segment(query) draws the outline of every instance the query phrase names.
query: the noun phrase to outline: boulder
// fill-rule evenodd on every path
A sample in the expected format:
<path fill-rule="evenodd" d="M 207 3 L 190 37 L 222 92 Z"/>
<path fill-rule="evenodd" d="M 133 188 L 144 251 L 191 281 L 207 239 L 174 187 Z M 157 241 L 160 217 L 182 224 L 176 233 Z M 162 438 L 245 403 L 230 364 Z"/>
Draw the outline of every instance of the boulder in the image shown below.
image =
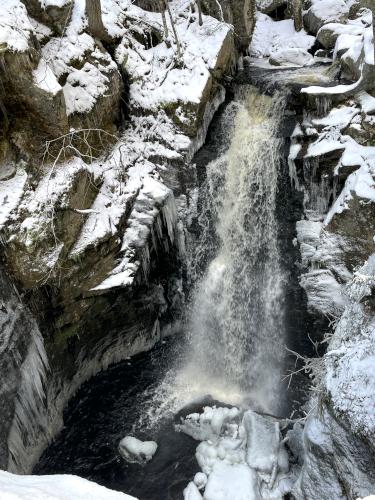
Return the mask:
<path fill-rule="evenodd" d="M 270 64 L 277 66 L 311 66 L 314 62 L 314 57 L 310 53 L 303 49 L 299 48 L 288 48 L 284 50 L 282 49 L 272 53 L 269 59 Z"/>
<path fill-rule="evenodd" d="M 308 31 L 314 34 L 317 34 L 320 28 L 324 25 L 330 23 L 345 23 L 349 16 L 349 9 L 344 1 L 345 0 L 312 0 L 310 8 L 304 13 L 304 23 Z"/>
<path fill-rule="evenodd" d="M 71 18 L 73 8 L 73 4 L 72 0 L 55 1 L 51 0 L 44 6 L 40 0 L 21 0 L 26 7 L 29 15 L 36 20 L 52 29 L 55 35 L 62 35 Z"/>

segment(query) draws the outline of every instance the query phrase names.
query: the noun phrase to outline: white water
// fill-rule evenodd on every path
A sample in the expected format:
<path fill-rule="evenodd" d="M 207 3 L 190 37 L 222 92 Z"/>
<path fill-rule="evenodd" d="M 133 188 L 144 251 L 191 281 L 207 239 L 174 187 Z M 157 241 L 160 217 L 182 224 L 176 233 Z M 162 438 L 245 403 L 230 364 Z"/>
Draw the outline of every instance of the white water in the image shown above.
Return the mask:
<path fill-rule="evenodd" d="M 260 95 L 255 89 L 250 89 L 236 102 L 237 110 L 233 118 L 233 127 L 229 126 L 227 138 L 229 150 L 207 166 L 207 179 L 203 191 L 204 200 L 201 221 L 209 220 L 203 210 L 209 210 L 211 217 L 216 217 L 214 230 L 218 240 L 217 252 L 197 286 L 194 294 L 189 323 L 192 350 L 187 370 L 191 377 L 203 383 L 212 394 L 217 388 L 237 399 L 241 397 L 264 410 L 277 411 L 279 386 L 284 352 L 282 273 L 277 238 L 276 199 L 278 174 L 282 140 L 277 137 L 279 117 L 282 113 L 282 100 L 278 97 L 272 98 Z M 207 246 L 206 227 L 198 246 Z"/>
<path fill-rule="evenodd" d="M 227 108 L 221 119 L 221 143 L 217 158 L 207 166 L 207 179 L 200 191 L 200 239 L 191 251 L 193 257 L 189 268 L 196 282 L 187 322 L 189 337 L 185 364 L 176 371 L 172 370 L 156 394 L 153 407 L 145 419 L 155 421 L 167 411 L 173 411 L 199 397 L 210 395 L 215 399 L 232 404 L 250 405 L 261 410 L 276 413 L 280 405 L 280 384 L 284 367 L 285 352 L 283 281 L 277 237 L 276 200 L 282 141 L 277 135 L 280 118 L 283 114 L 283 99 L 279 96 L 272 98 L 260 95 L 254 88 L 247 87 Z"/>

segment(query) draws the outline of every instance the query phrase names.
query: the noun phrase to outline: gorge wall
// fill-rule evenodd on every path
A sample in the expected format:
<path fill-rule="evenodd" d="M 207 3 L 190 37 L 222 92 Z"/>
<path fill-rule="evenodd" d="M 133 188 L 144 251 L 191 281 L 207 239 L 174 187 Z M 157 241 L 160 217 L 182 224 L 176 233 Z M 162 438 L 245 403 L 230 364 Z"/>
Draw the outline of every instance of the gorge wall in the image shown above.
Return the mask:
<path fill-rule="evenodd" d="M 104 32 L 92 34 L 85 12 L 85 1 L 50 2 L 7 0 L 1 12 L 0 54 L 1 64 L 1 147 L 0 212 L 2 273 L 4 278 L 2 348 L 1 362 L 12 367 L 1 383 L 10 403 L 1 409 L 2 430 L 0 466 L 14 472 L 29 472 L 45 446 L 62 425 L 62 409 L 83 381 L 110 364 L 150 347 L 159 339 L 163 322 L 171 321 L 183 298 L 181 277 L 184 254 L 183 220 L 189 204 L 189 186 L 194 184 L 194 173 L 188 161 L 203 142 L 209 122 L 225 95 L 223 83 L 235 68 L 240 49 L 250 41 L 251 27 L 248 2 L 236 2 L 236 10 L 229 4 L 224 7 L 236 27 L 234 32 L 222 21 L 204 14 L 202 27 L 198 22 L 198 12 L 182 2 L 171 2 L 167 25 L 163 26 L 162 14 L 148 5 L 102 0 Z M 27 372 L 27 385 L 22 377 Z"/>
<path fill-rule="evenodd" d="M 225 96 L 224 83 L 230 83 L 240 52 L 247 49 L 255 22 L 255 2 L 244 0 L 202 1 L 203 22 L 200 26 L 198 12 L 179 0 L 171 1 L 171 16 L 164 21 L 154 2 L 102 0 L 104 33 L 91 33 L 83 1 L 5 0 L 0 17 L 0 126 L 0 210 L 1 250 L 0 365 L 3 374 L 0 389 L 7 403 L 0 408 L 0 467 L 14 472 L 27 473 L 62 425 L 62 408 L 84 381 L 110 364 L 151 347 L 160 337 L 163 326 L 178 316 L 184 297 L 185 228 L 195 205 L 196 172 L 191 162 L 194 152 L 203 144 L 208 125 Z M 304 3 L 303 18 L 306 31 L 292 33 L 294 47 L 284 47 L 278 24 L 265 11 L 276 17 L 286 1 L 261 1 L 251 55 L 267 61 L 267 72 L 278 76 L 259 80 L 269 93 L 276 87 L 289 88 L 288 109 L 297 124 L 291 137 L 289 164 L 291 181 L 304 200 L 305 218 L 297 223 L 295 243 L 301 252 L 301 286 L 305 289 L 309 307 L 319 326 L 324 318 L 328 326 L 313 339 L 321 356 L 307 361 L 306 369 L 312 378 L 312 395 L 306 407 L 306 418 L 289 433 L 290 448 L 295 455 L 299 474 L 292 493 L 297 499 L 354 498 L 370 494 L 375 482 L 375 424 L 373 359 L 375 355 L 374 295 L 375 103 L 373 71 L 374 55 L 372 23 L 369 1 L 311 0 Z M 318 70 L 293 81 L 274 71 L 277 66 L 307 66 L 326 62 L 328 71 Z"/>

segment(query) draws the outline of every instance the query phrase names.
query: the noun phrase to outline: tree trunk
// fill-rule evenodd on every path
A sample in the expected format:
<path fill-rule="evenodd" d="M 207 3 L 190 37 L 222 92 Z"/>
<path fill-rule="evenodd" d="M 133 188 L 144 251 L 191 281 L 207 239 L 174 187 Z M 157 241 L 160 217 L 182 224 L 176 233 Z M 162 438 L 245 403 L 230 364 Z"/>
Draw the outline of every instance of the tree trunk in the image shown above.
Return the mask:
<path fill-rule="evenodd" d="M 111 40 L 104 26 L 102 19 L 101 4 L 101 0 L 86 0 L 86 13 L 88 20 L 88 24 L 90 33 L 96 38 L 102 41 L 109 41 Z"/>
<path fill-rule="evenodd" d="M 202 10 L 201 4 L 201 0 L 196 0 L 197 7 L 198 9 L 199 25 L 201 26 L 203 25 Z"/>
<path fill-rule="evenodd" d="M 175 40 L 177 48 L 177 54 L 179 58 L 181 55 L 181 45 L 178 36 L 177 32 L 173 18 L 170 8 L 168 0 L 165 0 L 165 4 L 168 12 L 172 28 L 174 35 Z"/>
<path fill-rule="evenodd" d="M 298 32 L 302 30 L 303 26 L 302 7 L 302 0 L 292 0 L 292 12 L 294 23 L 295 30 Z"/>
<path fill-rule="evenodd" d="M 375 64 L 375 3 L 373 2 L 372 1 L 372 5 L 371 9 L 372 13 L 372 19 L 373 33 L 373 37 L 374 55 L 374 66 Z"/>

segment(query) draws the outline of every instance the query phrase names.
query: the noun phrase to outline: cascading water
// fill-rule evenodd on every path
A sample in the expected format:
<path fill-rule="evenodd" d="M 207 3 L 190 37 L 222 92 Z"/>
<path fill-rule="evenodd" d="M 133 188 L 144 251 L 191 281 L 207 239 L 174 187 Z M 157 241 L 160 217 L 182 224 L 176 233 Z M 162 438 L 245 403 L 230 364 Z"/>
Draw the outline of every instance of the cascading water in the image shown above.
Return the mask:
<path fill-rule="evenodd" d="M 262 95 L 254 88 L 247 89 L 232 104 L 224 118 L 227 131 L 226 142 L 227 150 L 207 166 L 207 178 L 202 189 L 203 204 L 200 222 L 203 227 L 193 268 L 199 267 L 198 260 L 204 255 L 217 253 L 198 282 L 193 296 L 189 321 L 190 346 L 191 352 L 185 372 L 207 392 L 232 400 L 240 398 L 268 411 L 276 411 L 280 378 L 284 356 L 283 307 L 283 274 L 281 269 L 277 234 L 276 203 L 277 183 L 282 141 L 277 135 L 283 102 L 280 96 L 272 98 Z M 214 218 L 214 237 L 207 236 Z"/>

